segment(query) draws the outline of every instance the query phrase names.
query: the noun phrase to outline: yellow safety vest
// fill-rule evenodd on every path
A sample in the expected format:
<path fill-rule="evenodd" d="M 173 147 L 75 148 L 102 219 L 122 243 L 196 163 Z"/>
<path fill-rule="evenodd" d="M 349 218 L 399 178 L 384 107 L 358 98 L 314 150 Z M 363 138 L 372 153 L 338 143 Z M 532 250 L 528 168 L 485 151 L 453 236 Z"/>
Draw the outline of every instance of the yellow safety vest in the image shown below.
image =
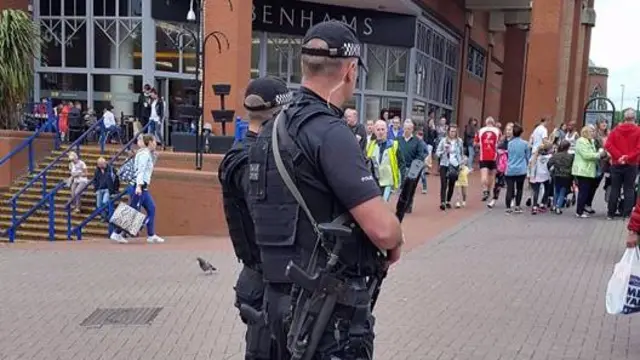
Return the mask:
<path fill-rule="evenodd" d="M 398 148 L 399 146 L 398 141 L 394 140 L 391 147 L 384 151 L 388 152 L 389 162 L 391 168 L 393 179 L 393 188 L 396 189 L 400 186 L 400 173 L 398 165 L 397 154 Z M 378 145 L 377 141 L 373 141 L 368 145 L 366 153 L 368 158 L 374 159 L 374 155 L 376 150 L 378 149 Z"/>

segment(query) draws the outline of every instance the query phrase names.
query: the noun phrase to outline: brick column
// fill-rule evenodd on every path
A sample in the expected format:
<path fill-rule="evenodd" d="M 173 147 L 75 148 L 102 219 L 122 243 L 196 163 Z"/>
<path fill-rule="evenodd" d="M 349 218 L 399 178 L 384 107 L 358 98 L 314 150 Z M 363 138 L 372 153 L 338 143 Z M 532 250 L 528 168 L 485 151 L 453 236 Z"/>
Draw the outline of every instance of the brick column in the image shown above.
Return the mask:
<path fill-rule="evenodd" d="M 243 95 L 250 78 L 250 73 L 252 30 L 252 1 L 234 1 L 232 12 L 227 1 L 206 1 L 205 6 L 204 36 L 215 30 L 223 32 L 229 38 L 230 48 L 227 50 L 223 40 L 222 53 L 218 53 L 218 49 L 215 39 L 211 39 L 207 42 L 205 65 L 206 69 L 204 91 L 204 122 L 212 122 L 211 110 L 220 108 L 219 97 L 215 96 L 212 89 L 213 84 L 222 83 L 231 85 L 231 94 L 225 98 L 225 105 L 227 109 L 235 110 L 237 115 L 244 116 L 245 113 L 242 106 Z M 214 124 L 213 128 L 216 135 L 221 133 L 221 124 Z M 227 135 L 233 135 L 233 124 L 227 124 Z"/>
<path fill-rule="evenodd" d="M 562 1 L 554 0 L 535 0 L 533 4 L 526 71 L 526 81 L 524 89 L 524 99 L 522 121 L 526 134 L 531 132 L 540 118 L 554 116 L 558 108 L 557 102 L 559 94 L 561 51 L 562 38 L 561 33 L 565 6 Z"/>
<path fill-rule="evenodd" d="M 570 61 L 570 66 L 568 76 L 568 85 L 566 103 L 566 110 L 565 121 L 573 120 L 577 120 L 578 112 L 580 89 L 582 70 L 582 61 L 584 53 L 584 30 L 581 25 L 582 4 L 582 0 L 573 0 L 572 39 Z"/>
<path fill-rule="evenodd" d="M 514 26 L 509 26 L 506 31 L 504 37 L 504 66 L 503 71 L 500 104 L 500 115 L 504 123 L 509 122 L 519 122 L 521 118 L 524 79 L 526 63 L 527 41 L 527 31 Z"/>
<path fill-rule="evenodd" d="M 581 24 L 583 36 L 582 35 L 583 46 L 581 70 L 577 75 L 581 77 L 577 80 L 580 84 L 577 102 L 578 110 L 577 112 L 579 121 L 582 122 L 584 115 L 584 106 L 590 90 L 588 88 L 588 69 L 591 38 L 592 28 L 592 24 Z M 593 8 L 594 4 L 594 0 L 588 0 L 586 5 L 590 8 Z M 622 111 L 622 109 L 618 109 L 616 110 Z"/>

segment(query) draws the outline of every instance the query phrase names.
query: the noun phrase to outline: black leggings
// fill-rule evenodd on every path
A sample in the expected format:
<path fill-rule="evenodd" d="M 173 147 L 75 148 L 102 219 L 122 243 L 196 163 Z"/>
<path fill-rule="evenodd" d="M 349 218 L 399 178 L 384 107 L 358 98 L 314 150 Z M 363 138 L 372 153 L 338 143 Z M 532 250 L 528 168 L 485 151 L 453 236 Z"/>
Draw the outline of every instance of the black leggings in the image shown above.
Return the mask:
<path fill-rule="evenodd" d="M 550 202 L 550 200 L 553 195 L 553 191 L 551 185 L 551 181 L 545 181 L 547 182 L 535 183 L 531 183 L 533 191 L 532 199 L 533 203 L 532 206 L 537 207 L 541 205 L 548 206 Z M 541 186 L 544 186 L 544 191 L 541 203 L 540 201 L 540 194 Z"/>
<path fill-rule="evenodd" d="M 451 200 L 454 192 L 454 188 L 456 179 L 451 179 L 447 176 L 448 174 L 448 166 L 440 166 L 440 199 L 441 203 L 449 203 Z"/>
<path fill-rule="evenodd" d="M 511 203 L 515 196 L 515 203 L 516 207 L 520 207 L 523 195 L 523 191 L 524 183 L 526 175 L 518 175 L 516 176 L 506 176 L 507 189 L 505 199 L 505 205 L 507 209 L 511 209 Z"/>

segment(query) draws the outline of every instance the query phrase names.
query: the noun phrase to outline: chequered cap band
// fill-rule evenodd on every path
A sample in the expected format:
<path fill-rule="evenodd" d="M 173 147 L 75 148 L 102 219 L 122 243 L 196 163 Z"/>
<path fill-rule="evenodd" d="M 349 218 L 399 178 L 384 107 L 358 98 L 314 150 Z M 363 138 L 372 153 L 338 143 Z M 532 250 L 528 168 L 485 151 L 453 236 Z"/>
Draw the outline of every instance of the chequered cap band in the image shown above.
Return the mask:
<path fill-rule="evenodd" d="M 293 92 L 289 92 L 276 95 L 274 101 L 266 101 L 262 104 L 258 106 L 254 106 L 252 107 L 245 104 L 245 108 L 250 111 L 259 111 L 266 110 L 285 105 L 289 103 L 293 100 Z"/>
<path fill-rule="evenodd" d="M 345 43 L 339 48 L 320 49 L 314 48 L 310 48 L 302 47 L 301 52 L 303 54 L 314 56 L 328 57 L 339 58 L 346 58 L 355 57 L 359 58 L 361 55 L 361 45 L 354 43 Z"/>

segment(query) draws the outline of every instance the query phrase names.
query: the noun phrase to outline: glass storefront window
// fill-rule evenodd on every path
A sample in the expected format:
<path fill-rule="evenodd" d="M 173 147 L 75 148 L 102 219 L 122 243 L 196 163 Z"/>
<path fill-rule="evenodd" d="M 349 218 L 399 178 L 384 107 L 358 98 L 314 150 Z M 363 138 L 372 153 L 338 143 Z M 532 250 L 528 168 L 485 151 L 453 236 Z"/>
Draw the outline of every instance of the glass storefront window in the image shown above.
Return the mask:
<path fill-rule="evenodd" d="M 142 0 L 94 0 L 93 16 L 110 17 L 118 16 L 123 17 L 140 17 L 142 14 Z M 75 1 L 73 0 L 65 0 L 65 2 L 70 1 Z M 84 0 L 74 0 L 76 1 L 80 1 L 84 2 Z"/>
<path fill-rule="evenodd" d="M 386 48 L 382 46 L 368 45 L 367 48 L 367 60 L 368 72 L 366 75 L 366 81 L 365 85 L 366 89 L 377 90 L 385 90 L 385 80 L 384 82 L 385 73 L 386 57 L 387 53 Z"/>
<path fill-rule="evenodd" d="M 356 111 L 360 112 L 360 95 L 354 95 L 352 99 L 348 101 L 344 104 L 343 109 L 352 108 L 352 109 L 356 109 Z"/>
<path fill-rule="evenodd" d="M 63 101 L 79 101 L 84 104 L 87 99 L 87 74 L 49 73 L 40 73 L 40 97 L 50 97 L 56 105 Z"/>
<path fill-rule="evenodd" d="M 156 70 L 161 71 L 181 73 L 195 73 L 196 61 L 197 61 L 195 50 L 196 40 L 189 31 L 185 30 L 184 25 L 178 25 L 166 22 L 156 22 Z M 195 32 L 195 28 L 192 26 L 188 29 Z"/>
<path fill-rule="evenodd" d="M 376 120 L 381 119 L 382 113 L 385 110 L 389 112 L 389 118 L 398 116 L 402 119 L 404 115 L 405 104 L 406 100 L 402 98 L 395 98 L 372 96 L 365 96 L 365 109 L 364 120 Z"/>
<path fill-rule="evenodd" d="M 94 22 L 94 31 L 95 37 L 94 50 L 95 54 L 94 61 L 95 68 L 102 68 L 141 69 L 141 49 L 141 20 L 131 19 L 96 19 Z"/>
<path fill-rule="evenodd" d="M 253 32 L 252 40 L 251 61 L 251 71 L 250 78 L 253 79 L 260 77 L 260 38 L 259 33 Z"/>
<path fill-rule="evenodd" d="M 267 74 L 273 76 L 278 77 L 287 82 L 296 83 L 300 83 L 301 78 L 299 61 L 300 55 L 301 38 L 292 36 L 275 34 L 267 34 Z M 295 64 L 297 58 L 298 65 Z"/>
<path fill-rule="evenodd" d="M 374 45 L 367 45 L 367 63 L 369 70 L 367 74 L 366 89 L 375 90 L 404 92 L 406 88 L 406 72 L 408 60 L 408 51 L 405 49 L 394 48 Z"/>
<path fill-rule="evenodd" d="M 123 115 L 132 117 L 135 113 L 139 95 L 142 91 L 142 76 L 118 75 L 93 75 L 93 107 L 97 114 L 101 114 L 107 105 L 111 104 L 114 107 L 113 112 L 118 119 Z"/>

